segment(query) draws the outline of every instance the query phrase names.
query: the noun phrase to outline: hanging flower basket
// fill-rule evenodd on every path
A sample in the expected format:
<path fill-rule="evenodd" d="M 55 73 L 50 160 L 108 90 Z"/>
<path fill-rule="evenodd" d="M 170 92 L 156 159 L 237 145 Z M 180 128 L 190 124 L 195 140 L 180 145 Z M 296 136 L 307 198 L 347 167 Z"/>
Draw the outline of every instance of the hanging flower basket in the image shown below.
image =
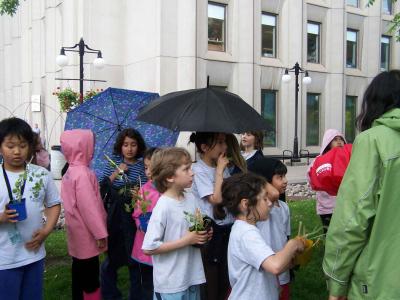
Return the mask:
<path fill-rule="evenodd" d="M 53 93 L 53 95 L 57 96 L 60 106 L 61 111 L 63 112 L 67 112 L 74 108 L 80 104 L 79 102 L 80 94 L 74 91 L 70 88 L 66 88 L 62 90 L 58 87 L 56 92 Z"/>
<path fill-rule="evenodd" d="M 58 86 L 57 89 L 53 94 L 53 95 L 57 96 L 58 100 L 60 104 L 60 108 L 62 112 L 68 112 L 81 104 L 80 101 L 80 94 L 77 92 L 68 87 L 62 90 Z M 83 102 L 84 102 L 89 99 L 96 95 L 100 92 L 104 90 L 102 89 L 91 89 L 87 91 L 86 92 L 83 98 Z"/>

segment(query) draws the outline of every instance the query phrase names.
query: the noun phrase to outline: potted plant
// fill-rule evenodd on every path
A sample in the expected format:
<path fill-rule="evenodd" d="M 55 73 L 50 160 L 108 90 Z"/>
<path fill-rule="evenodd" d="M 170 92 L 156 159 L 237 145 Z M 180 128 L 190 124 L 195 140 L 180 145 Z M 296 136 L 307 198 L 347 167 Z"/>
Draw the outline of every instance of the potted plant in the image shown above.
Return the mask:
<path fill-rule="evenodd" d="M 304 246 L 304 251 L 296 256 L 294 259 L 294 265 L 300 266 L 304 266 L 308 264 L 310 262 L 312 255 L 313 249 L 316 245 L 317 246 L 321 239 L 321 237 L 325 236 L 325 234 L 322 234 L 316 235 L 321 229 L 321 227 L 318 228 L 314 230 L 310 233 L 306 233 L 306 230 L 301 221 L 299 223 L 299 227 L 298 234 L 295 239 L 299 239 L 303 242 Z"/>
<path fill-rule="evenodd" d="M 147 232 L 147 227 L 152 213 L 148 211 L 149 208 L 152 204 L 152 202 L 145 198 L 148 196 L 149 192 L 141 192 L 140 186 L 139 186 L 132 188 L 132 201 L 134 208 L 135 209 L 139 210 L 140 214 L 139 216 L 140 228 L 143 232 Z"/>
<path fill-rule="evenodd" d="M 202 214 L 199 208 L 196 208 L 194 214 L 189 213 L 185 211 L 184 213 L 186 221 L 189 223 L 189 231 L 191 232 L 195 231 L 197 232 L 204 231 L 208 231 L 211 229 L 212 223 L 212 219 L 206 215 Z M 200 248 L 204 245 L 200 244 L 195 244 L 194 247 Z"/>
<path fill-rule="evenodd" d="M 80 96 L 79 93 L 78 93 L 74 91 L 70 88 L 66 88 L 62 91 L 59 86 L 57 89 L 53 94 L 53 95 L 57 96 L 60 106 L 62 112 L 67 112 L 79 105 Z"/>
<path fill-rule="evenodd" d="M 27 218 L 26 205 L 26 200 L 23 196 L 26 180 L 33 182 L 34 178 L 38 178 L 35 183 L 31 189 L 32 195 L 35 199 L 38 197 L 41 190 L 44 185 L 44 182 L 42 176 L 46 175 L 43 171 L 39 173 L 30 172 L 29 164 L 25 167 L 25 171 L 21 174 L 19 176 L 15 183 L 14 187 L 11 192 L 15 195 L 10 201 L 7 206 L 9 210 L 16 210 L 16 212 L 19 215 L 14 219 L 18 221 L 22 221 Z"/>

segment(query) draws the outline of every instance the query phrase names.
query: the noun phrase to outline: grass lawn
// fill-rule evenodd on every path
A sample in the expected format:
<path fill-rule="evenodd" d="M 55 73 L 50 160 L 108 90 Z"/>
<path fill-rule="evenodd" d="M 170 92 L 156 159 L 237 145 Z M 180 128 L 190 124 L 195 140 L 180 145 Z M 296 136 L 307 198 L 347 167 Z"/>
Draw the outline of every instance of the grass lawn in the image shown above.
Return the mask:
<path fill-rule="evenodd" d="M 71 260 L 67 253 L 65 231 L 56 231 L 51 234 L 46 243 L 47 256 L 46 261 L 46 268 L 44 277 L 45 281 L 45 300 L 67 300 L 71 299 L 71 281 L 70 276 Z M 309 265 L 296 271 L 295 274 L 295 281 L 291 284 L 292 300 L 314 300 L 327 299 L 327 295 L 325 282 L 321 267 L 323 252 L 323 246 L 319 246 L 314 248 L 313 258 Z M 310 231 L 320 224 L 320 220 L 315 213 L 315 201 L 312 200 L 308 201 L 296 201 L 289 204 L 291 211 L 292 233 L 296 236 L 299 221 L 302 221 L 305 226 Z M 126 296 L 128 289 L 128 273 L 125 267 L 120 270 L 120 282 L 119 286 Z"/>

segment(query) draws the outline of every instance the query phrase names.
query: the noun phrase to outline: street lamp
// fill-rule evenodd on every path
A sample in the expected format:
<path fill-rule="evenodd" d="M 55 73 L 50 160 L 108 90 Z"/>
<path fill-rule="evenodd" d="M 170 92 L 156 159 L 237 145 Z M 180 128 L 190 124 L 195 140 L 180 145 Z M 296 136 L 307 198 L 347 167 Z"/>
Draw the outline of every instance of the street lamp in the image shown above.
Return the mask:
<path fill-rule="evenodd" d="M 56 63 L 61 67 L 67 66 L 69 61 L 65 53 L 66 51 L 73 52 L 78 52 L 80 60 L 80 75 L 79 79 L 54 78 L 57 80 L 80 80 L 80 103 L 84 102 L 83 101 L 83 82 L 88 81 L 107 82 L 104 80 L 84 79 L 83 57 L 85 53 L 97 53 L 97 58 L 93 62 L 94 66 L 99 69 L 101 69 L 104 67 L 105 63 L 104 59 L 102 58 L 102 54 L 100 50 L 91 49 L 84 41 L 82 37 L 78 43 L 71 47 L 62 47 L 59 54 L 56 58 Z M 78 51 L 73 49 L 78 48 Z"/>
<path fill-rule="evenodd" d="M 293 68 L 287 69 L 286 67 L 284 75 L 282 77 L 282 82 L 287 83 L 291 80 L 291 75 L 290 77 L 289 72 L 294 72 L 295 76 L 296 83 L 295 84 L 295 129 L 294 138 L 293 151 L 291 161 L 294 162 L 299 162 L 300 158 L 298 148 L 298 138 L 297 134 L 298 118 L 298 102 L 299 84 L 299 80 L 298 78 L 300 73 L 304 73 L 305 75 L 302 81 L 304 85 L 306 85 L 310 84 L 312 80 L 311 79 L 307 71 L 301 68 L 298 62 L 297 61 Z"/>

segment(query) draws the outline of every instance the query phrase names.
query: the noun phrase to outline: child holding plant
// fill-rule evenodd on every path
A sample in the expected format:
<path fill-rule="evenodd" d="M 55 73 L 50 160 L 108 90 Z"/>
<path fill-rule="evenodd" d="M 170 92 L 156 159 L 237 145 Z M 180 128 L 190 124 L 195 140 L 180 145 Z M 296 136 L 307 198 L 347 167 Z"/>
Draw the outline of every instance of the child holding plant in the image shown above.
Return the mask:
<path fill-rule="evenodd" d="M 137 228 L 132 253 L 132 258 L 139 263 L 138 274 L 136 280 L 138 281 L 136 285 L 142 287 L 136 292 L 140 295 L 140 299 L 147 300 L 153 299 L 153 272 L 151 256 L 144 254 L 142 248 L 144 238 L 147 228 L 147 224 L 143 225 L 140 219 L 140 217 L 147 213 L 151 213 L 159 198 L 160 198 L 160 194 L 155 187 L 154 183 L 151 179 L 151 159 L 155 151 L 160 150 L 157 148 L 148 148 L 143 155 L 145 173 L 148 180 L 140 189 L 136 198 L 136 204 L 132 216 L 135 221 Z"/>
<path fill-rule="evenodd" d="M 60 198 L 55 184 L 49 172 L 41 167 L 27 163 L 34 148 L 34 140 L 32 128 L 24 120 L 17 118 L 11 118 L 0 121 L 0 152 L 3 157 L 0 174 L 0 299 L 26 299 L 39 300 L 43 298 L 43 281 L 45 250 L 44 241 L 52 231 L 58 219 L 60 212 Z M 20 215 L 10 205 L 23 206 Z M 43 209 L 46 216 L 46 223 L 43 223 L 42 217 Z M 26 217 L 23 221 L 22 214 Z"/>
<path fill-rule="evenodd" d="M 64 205 L 68 247 L 68 252 L 72 259 L 72 299 L 77 300 L 101 300 L 99 273 L 99 255 L 107 249 L 106 239 L 107 237 L 106 218 L 106 214 L 99 191 L 99 185 L 95 174 L 89 167 L 94 151 L 94 133 L 89 130 L 78 129 L 74 130 L 68 130 L 63 132 L 60 139 L 63 153 L 70 166 L 62 178 L 61 189 L 61 196 Z"/>
<path fill-rule="evenodd" d="M 142 300 L 137 296 L 137 291 L 140 287 L 135 285 L 137 284 L 138 264 L 131 257 L 136 229 L 136 225 L 131 216 L 132 212 L 126 210 L 126 205 L 131 203 L 132 199 L 130 194 L 131 188 L 140 186 L 140 182 L 144 184 L 147 180 L 144 170 L 144 166 L 142 157 L 146 147 L 144 140 L 140 133 L 136 129 L 128 128 L 119 132 L 114 145 L 114 162 L 106 167 L 100 180 L 100 185 L 107 212 L 108 248 L 108 254 L 101 266 L 101 290 L 103 299 L 120 299 L 122 295 L 117 286 L 118 275 L 117 272 L 120 267 L 124 266 L 128 266 L 130 277 L 130 281 L 129 300 L 135 299 Z"/>
<path fill-rule="evenodd" d="M 185 189 L 192 187 L 193 173 L 191 169 L 191 155 L 183 148 L 168 148 L 157 151 L 153 156 L 151 162 L 151 175 L 157 189 L 162 194 L 153 210 L 142 248 L 145 254 L 153 256 L 153 276 L 156 299 L 176 299 L 199 300 L 200 294 L 200 284 L 205 283 L 205 278 L 200 249 L 191 245 L 204 244 L 211 238 L 212 232 L 202 231 L 189 231 L 190 224 L 186 220 L 187 213 L 194 215 L 197 208 L 196 200 L 190 192 L 185 192 Z"/>
<path fill-rule="evenodd" d="M 229 278 L 232 289 L 229 299 L 233 300 L 238 299 L 257 299 L 276 300 L 279 298 L 278 293 L 279 288 L 276 276 L 280 274 L 289 268 L 295 255 L 304 250 L 304 241 L 300 238 L 289 240 L 283 249 L 275 252 L 265 240 L 256 225 L 257 222 L 267 220 L 272 204 L 268 190 L 268 186 L 265 179 L 252 173 L 246 174 L 237 174 L 225 180 L 222 186 L 222 191 L 223 203 L 227 210 L 236 217 L 229 240 L 228 255 Z"/>
<path fill-rule="evenodd" d="M 279 195 L 285 195 L 287 184 L 286 174 L 287 170 L 286 166 L 279 160 L 263 157 L 257 161 L 257 163 L 253 168 L 253 172 L 265 178 L 269 184 L 270 188 L 275 190 L 269 193 L 274 195 L 268 198 L 272 201 L 272 205 L 268 220 L 258 222 L 257 226 L 260 230 L 260 232 L 264 239 L 274 252 L 282 250 L 285 246 L 291 234 L 290 213 L 288 205 L 283 201 L 279 199 Z M 290 273 L 288 269 L 278 276 L 278 280 L 281 287 L 280 300 L 286 300 L 290 299 Z"/>
<path fill-rule="evenodd" d="M 195 196 L 202 211 L 213 220 L 213 239 L 202 250 L 203 261 L 207 282 L 204 290 L 202 290 L 202 299 L 215 300 L 225 300 L 229 289 L 229 284 L 227 260 L 227 250 L 230 232 L 234 219 L 221 205 L 222 200 L 221 191 L 221 186 L 224 179 L 230 176 L 228 169 L 228 165 L 229 161 L 226 155 L 227 151 L 226 134 L 213 132 L 197 132 L 190 135 L 190 142 L 195 143 L 197 151 L 200 155 L 200 159 L 193 164 L 194 180 L 192 189 Z"/>

